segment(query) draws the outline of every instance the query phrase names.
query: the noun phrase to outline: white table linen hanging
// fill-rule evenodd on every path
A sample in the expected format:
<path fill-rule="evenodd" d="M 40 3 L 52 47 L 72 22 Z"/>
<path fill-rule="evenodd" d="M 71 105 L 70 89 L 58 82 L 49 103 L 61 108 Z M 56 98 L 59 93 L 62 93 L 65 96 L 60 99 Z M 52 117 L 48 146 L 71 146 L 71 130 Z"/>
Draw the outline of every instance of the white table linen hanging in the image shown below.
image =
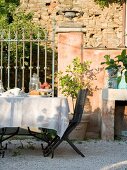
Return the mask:
<path fill-rule="evenodd" d="M 17 127 L 26 128 L 28 127 L 54 129 L 61 138 L 66 129 L 68 125 L 69 121 L 68 115 L 69 111 L 69 108 L 68 103 L 66 98 L 62 97 L 48 97 L 34 96 L 22 97 L 18 97 L 14 96 L 16 97 L 0 97 L 0 127 Z"/>

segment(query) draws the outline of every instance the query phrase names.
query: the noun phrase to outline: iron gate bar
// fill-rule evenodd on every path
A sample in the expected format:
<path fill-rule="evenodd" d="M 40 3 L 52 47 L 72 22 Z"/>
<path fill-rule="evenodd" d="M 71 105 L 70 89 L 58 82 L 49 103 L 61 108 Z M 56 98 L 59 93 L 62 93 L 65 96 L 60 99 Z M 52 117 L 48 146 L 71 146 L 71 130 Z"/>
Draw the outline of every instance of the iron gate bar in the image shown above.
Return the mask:
<path fill-rule="evenodd" d="M 24 63 L 25 57 L 25 40 L 24 42 L 25 38 L 24 28 L 23 30 L 22 38 L 23 40 L 23 54 L 22 65 L 21 69 L 22 67 L 22 91 L 24 91 L 24 73 L 25 67 Z"/>
<path fill-rule="evenodd" d="M 16 54 L 15 65 L 14 69 L 15 67 L 15 87 L 17 87 L 17 83 L 18 77 L 17 79 L 18 75 L 18 62 L 17 64 L 18 60 L 18 42 L 16 41 L 15 43 L 16 47 Z M 15 34 L 15 39 L 17 40 L 17 30 Z"/>
<path fill-rule="evenodd" d="M 2 82 L 3 78 L 3 76 L 2 78 L 3 72 L 3 42 L 1 41 L 1 63 L 0 67 L 1 75 L 0 73 L 1 77 L 0 76 Z M 3 39 L 3 33 L 1 33 L 1 40 Z"/>
<path fill-rule="evenodd" d="M 37 41 L 38 45 L 37 52 L 37 68 L 36 66 L 37 70 L 37 74 L 39 78 L 40 76 L 39 77 L 40 64 L 39 65 L 40 57 L 40 45 L 39 47 L 40 44 L 39 39 L 40 41 L 39 31 L 38 29 L 38 36 L 37 34 L 38 38 L 37 36 L 38 43 Z"/>
<path fill-rule="evenodd" d="M 54 81 L 55 67 L 55 30 L 56 32 L 55 28 L 56 22 L 54 18 L 53 22 L 52 26 L 53 25 L 52 41 L 52 44 L 51 42 L 53 52 L 52 55 L 52 89 L 53 89 L 52 93 L 52 97 L 54 97 L 54 86 L 55 82 Z"/>
<path fill-rule="evenodd" d="M 7 70 L 8 74 L 8 84 L 7 88 L 9 91 L 10 87 L 10 41 L 8 41 L 8 64 L 7 68 L 8 72 Z M 8 40 L 10 40 L 10 29 L 9 27 Z"/>
<path fill-rule="evenodd" d="M 31 42 L 32 38 L 32 32 L 30 35 L 30 68 L 29 66 L 30 72 L 30 80 L 31 82 L 32 72 L 32 68 L 33 70 L 32 63 L 32 47 L 33 49 L 32 44 L 32 40 Z"/>
<path fill-rule="evenodd" d="M 45 65 L 44 69 L 45 75 L 45 83 L 47 80 L 47 42 L 45 42 Z M 47 33 L 45 33 L 45 40 L 47 40 Z"/>
<path fill-rule="evenodd" d="M 31 42 L 32 38 L 32 32 L 30 35 L 30 68 L 29 66 L 30 74 L 30 80 L 31 82 L 32 72 L 32 68 L 33 70 L 32 63 L 32 40 Z"/>

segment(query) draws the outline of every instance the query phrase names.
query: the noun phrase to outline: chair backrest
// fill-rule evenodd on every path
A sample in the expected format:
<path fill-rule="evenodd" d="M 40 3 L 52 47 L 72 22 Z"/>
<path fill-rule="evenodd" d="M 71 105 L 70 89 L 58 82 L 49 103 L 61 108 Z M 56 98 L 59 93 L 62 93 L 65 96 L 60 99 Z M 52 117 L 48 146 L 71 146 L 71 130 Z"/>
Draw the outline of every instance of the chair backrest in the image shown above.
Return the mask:
<path fill-rule="evenodd" d="M 72 118 L 71 122 L 76 122 L 78 124 L 81 120 L 84 109 L 85 102 L 88 90 L 89 89 L 83 89 L 79 90 L 76 102 L 74 112 L 73 118 Z"/>

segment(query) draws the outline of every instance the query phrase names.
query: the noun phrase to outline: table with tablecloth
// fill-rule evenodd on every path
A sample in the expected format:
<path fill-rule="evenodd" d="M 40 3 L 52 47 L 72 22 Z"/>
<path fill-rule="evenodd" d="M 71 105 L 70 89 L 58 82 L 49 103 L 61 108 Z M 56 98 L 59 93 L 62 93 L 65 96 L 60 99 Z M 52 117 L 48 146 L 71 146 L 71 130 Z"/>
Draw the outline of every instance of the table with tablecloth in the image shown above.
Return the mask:
<path fill-rule="evenodd" d="M 68 116 L 69 110 L 69 106 L 66 98 L 64 97 L 50 97 L 36 96 L 32 95 L 34 96 L 20 96 L 4 97 L 0 97 L 0 128 L 7 127 L 18 127 L 25 128 L 29 127 L 42 128 L 52 129 L 56 131 L 58 136 L 62 137 L 63 134 L 68 126 L 69 122 L 69 118 Z"/>

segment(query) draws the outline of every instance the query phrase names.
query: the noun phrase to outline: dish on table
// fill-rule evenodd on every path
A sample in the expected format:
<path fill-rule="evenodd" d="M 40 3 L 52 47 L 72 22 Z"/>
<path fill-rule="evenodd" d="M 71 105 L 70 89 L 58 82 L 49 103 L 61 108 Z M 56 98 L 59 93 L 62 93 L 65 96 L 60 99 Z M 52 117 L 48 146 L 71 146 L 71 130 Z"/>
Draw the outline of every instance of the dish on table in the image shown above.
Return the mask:
<path fill-rule="evenodd" d="M 29 95 L 35 96 L 39 96 L 40 95 L 39 91 L 35 90 L 31 90 L 29 93 Z"/>
<path fill-rule="evenodd" d="M 50 93 L 54 90 L 50 89 L 40 89 L 37 91 L 46 93 Z"/>

